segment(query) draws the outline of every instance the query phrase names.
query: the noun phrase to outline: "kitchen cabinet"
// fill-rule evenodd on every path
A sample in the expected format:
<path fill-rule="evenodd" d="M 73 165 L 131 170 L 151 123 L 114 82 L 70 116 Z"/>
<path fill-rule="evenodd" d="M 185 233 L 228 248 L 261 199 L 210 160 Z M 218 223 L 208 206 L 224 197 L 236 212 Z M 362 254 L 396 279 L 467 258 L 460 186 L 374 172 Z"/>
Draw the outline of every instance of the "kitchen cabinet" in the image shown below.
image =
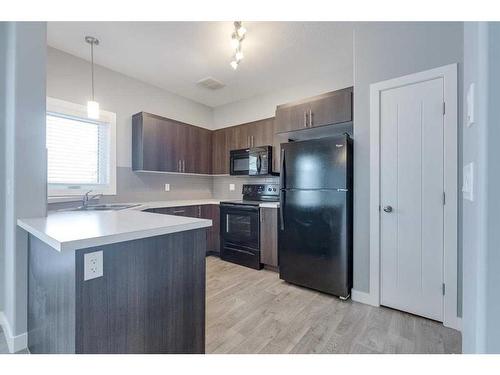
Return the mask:
<path fill-rule="evenodd" d="M 183 160 L 185 160 L 185 173 L 189 173 L 210 174 L 212 171 L 212 138 L 210 130 L 188 125 L 185 137 L 185 143 Z"/>
<path fill-rule="evenodd" d="M 199 217 L 199 207 L 201 206 L 181 206 L 177 207 L 173 207 L 159 208 L 154 209 L 155 213 L 171 215 L 181 216 L 192 217 L 196 218 Z"/>
<path fill-rule="evenodd" d="M 214 205 L 202 205 L 200 211 L 200 218 L 208 219 L 212 220 L 212 227 L 207 230 L 207 252 L 219 254 L 220 252 L 220 214 L 219 205 L 212 204 Z"/>
<path fill-rule="evenodd" d="M 212 134 L 212 174 L 229 174 L 229 158 L 230 146 L 229 133 L 226 128 L 215 130 Z"/>
<path fill-rule="evenodd" d="M 229 166 L 230 162 L 229 155 L 231 150 L 234 150 L 275 144 L 274 132 L 274 118 L 269 118 L 235 126 L 223 128 L 213 131 L 212 136 L 212 174 L 229 174 Z"/>
<path fill-rule="evenodd" d="M 260 208 L 260 241 L 261 263 L 274 268 L 278 267 L 278 208 Z"/>
<path fill-rule="evenodd" d="M 331 92 L 296 102 L 280 105 L 276 108 L 275 125 L 275 129 L 276 133 L 282 133 L 316 127 L 340 123 L 349 122 L 353 120 L 352 100 L 353 90 L 352 86 L 347 88 Z"/>
<path fill-rule="evenodd" d="M 210 205 L 200 205 L 184 206 L 148 209 L 147 212 L 151 212 L 161 214 L 180 216 L 209 219 L 212 220 L 212 227 L 207 228 L 207 252 L 216 253 L 220 253 L 220 243 L 219 239 L 220 235 L 220 221 L 219 206 L 215 204 Z"/>
<path fill-rule="evenodd" d="M 210 130 L 144 112 L 140 112 L 132 117 L 132 162 L 133 170 L 140 171 L 170 172 L 202 174 L 210 174 L 212 166 L 212 139 Z"/>

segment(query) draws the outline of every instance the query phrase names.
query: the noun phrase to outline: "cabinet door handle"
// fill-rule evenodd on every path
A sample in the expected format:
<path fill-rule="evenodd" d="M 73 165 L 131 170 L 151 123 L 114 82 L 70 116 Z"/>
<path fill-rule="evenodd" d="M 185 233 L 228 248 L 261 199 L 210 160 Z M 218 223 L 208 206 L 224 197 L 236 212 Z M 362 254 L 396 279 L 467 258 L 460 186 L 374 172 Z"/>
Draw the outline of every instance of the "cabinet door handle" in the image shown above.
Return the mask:
<path fill-rule="evenodd" d="M 252 147 L 255 147 L 254 140 L 254 136 L 252 136 Z"/>
<path fill-rule="evenodd" d="M 201 217 L 201 206 L 198 206 L 198 217 Z"/>
<path fill-rule="evenodd" d="M 307 113 L 308 112 L 304 111 L 304 127 L 307 127 Z"/>
<path fill-rule="evenodd" d="M 313 114 L 311 109 L 309 109 L 309 126 L 312 127 L 313 125 Z"/>
<path fill-rule="evenodd" d="M 183 213 L 186 211 L 183 209 L 181 210 L 175 210 L 173 211 L 174 215 L 176 213 Z"/>
<path fill-rule="evenodd" d="M 183 158 L 182 163 L 182 172 L 185 172 L 185 161 Z"/>
<path fill-rule="evenodd" d="M 178 172 L 181 172 L 181 160 L 178 160 Z"/>

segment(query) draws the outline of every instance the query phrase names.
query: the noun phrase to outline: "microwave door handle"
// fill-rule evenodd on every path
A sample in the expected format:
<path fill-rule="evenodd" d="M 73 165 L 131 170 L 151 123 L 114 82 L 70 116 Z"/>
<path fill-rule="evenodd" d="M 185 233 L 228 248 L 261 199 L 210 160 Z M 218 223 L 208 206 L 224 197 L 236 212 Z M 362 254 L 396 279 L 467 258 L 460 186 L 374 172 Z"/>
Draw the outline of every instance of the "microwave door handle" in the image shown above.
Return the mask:
<path fill-rule="evenodd" d="M 257 169 L 259 175 L 261 171 L 262 161 L 262 160 L 260 153 L 257 159 Z"/>

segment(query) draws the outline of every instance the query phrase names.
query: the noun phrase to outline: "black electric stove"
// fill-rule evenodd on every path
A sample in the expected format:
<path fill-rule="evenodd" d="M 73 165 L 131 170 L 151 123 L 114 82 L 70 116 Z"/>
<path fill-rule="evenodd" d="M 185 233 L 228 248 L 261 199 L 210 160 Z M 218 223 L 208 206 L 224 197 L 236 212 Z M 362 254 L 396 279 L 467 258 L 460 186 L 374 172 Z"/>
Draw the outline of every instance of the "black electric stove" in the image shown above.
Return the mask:
<path fill-rule="evenodd" d="M 279 186 L 276 184 L 245 184 L 242 189 L 243 199 L 239 201 L 225 201 L 220 203 L 221 233 L 221 259 L 256 269 L 261 269 L 262 265 L 260 261 L 260 216 L 259 205 L 264 202 L 275 202 L 279 201 Z"/>

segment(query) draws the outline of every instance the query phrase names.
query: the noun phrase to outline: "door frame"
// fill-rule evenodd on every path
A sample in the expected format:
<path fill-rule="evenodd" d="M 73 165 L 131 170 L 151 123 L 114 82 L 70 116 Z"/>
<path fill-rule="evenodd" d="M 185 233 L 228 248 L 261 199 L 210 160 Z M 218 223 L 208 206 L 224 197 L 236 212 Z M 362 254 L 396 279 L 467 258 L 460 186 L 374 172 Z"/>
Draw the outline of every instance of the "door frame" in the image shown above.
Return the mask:
<path fill-rule="evenodd" d="M 444 190 L 446 197 L 446 203 L 444 207 L 444 242 L 443 277 L 446 288 L 443 303 L 443 325 L 461 330 L 461 320 L 458 316 L 457 294 L 458 284 L 458 87 L 457 64 L 452 64 L 376 83 L 370 85 L 370 285 L 369 298 L 370 304 L 380 306 L 380 170 L 380 98 L 383 91 L 438 78 L 443 78 L 445 107 L 444 122 Z"/>

